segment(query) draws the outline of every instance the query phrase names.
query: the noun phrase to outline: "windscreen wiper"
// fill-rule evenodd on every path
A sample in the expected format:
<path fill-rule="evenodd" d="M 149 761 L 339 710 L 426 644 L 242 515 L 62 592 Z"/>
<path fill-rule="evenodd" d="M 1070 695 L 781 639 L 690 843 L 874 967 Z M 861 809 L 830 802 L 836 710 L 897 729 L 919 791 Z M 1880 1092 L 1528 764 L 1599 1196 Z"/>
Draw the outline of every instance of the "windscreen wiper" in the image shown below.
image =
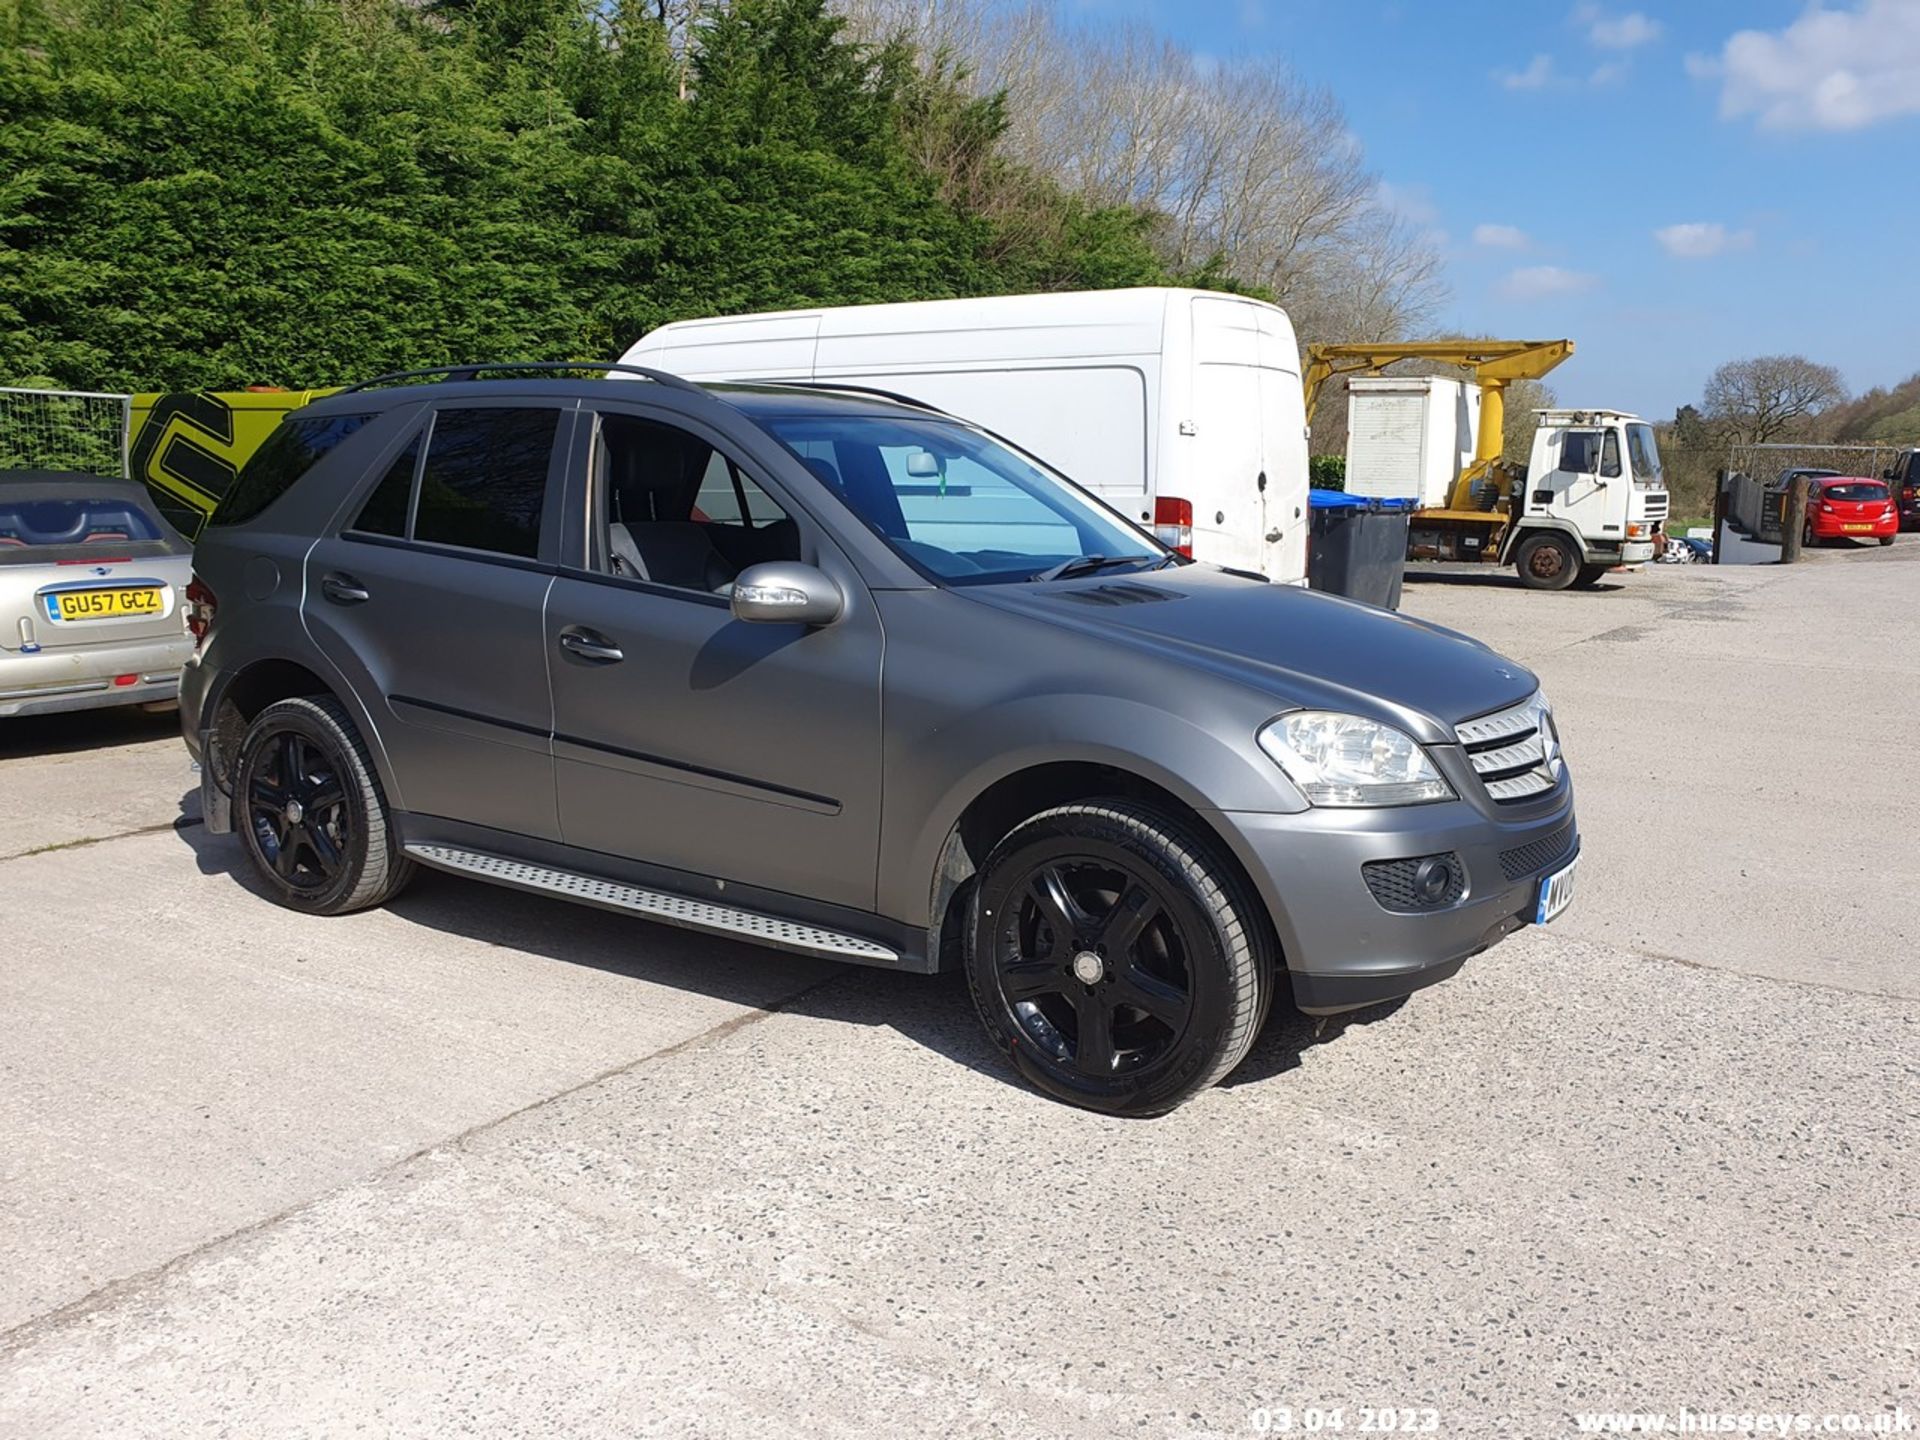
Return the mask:
<path fill-rule="evenodd" d="M 1033 581 L 1043 582 L 1092 574 L 1111 566 L 1144 562 L 1155 558 L 1146 554 L 1134 554 L 1114 556 L 1090 554 L 1070 558 L 1031 577 Z"/>

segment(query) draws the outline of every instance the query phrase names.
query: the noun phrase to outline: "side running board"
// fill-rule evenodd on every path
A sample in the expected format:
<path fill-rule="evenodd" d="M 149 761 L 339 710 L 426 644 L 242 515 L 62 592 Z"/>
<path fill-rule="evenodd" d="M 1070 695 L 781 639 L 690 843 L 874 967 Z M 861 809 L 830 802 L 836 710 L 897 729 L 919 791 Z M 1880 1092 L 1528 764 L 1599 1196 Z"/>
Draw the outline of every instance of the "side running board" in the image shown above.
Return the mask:
<path fill-rule="evenodd" d="M 708 901 L 697 900 L 591 876 L 440 845 L 407 844 L 404 852 L 423 864 L 518 889 L 583 902 L 685 928 L 725 934 L 756 943 L 807 954 L 871 964 L 897 965 L 901 957 L 892 949 L 865 938 Z"/>

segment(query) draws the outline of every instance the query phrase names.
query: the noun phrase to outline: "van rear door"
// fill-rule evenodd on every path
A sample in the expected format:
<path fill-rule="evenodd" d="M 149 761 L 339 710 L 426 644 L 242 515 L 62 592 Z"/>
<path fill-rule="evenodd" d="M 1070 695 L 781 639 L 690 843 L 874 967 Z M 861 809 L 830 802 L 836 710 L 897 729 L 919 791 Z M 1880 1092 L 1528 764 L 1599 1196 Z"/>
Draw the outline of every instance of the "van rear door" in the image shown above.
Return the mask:
<path fill-rule="evenodd" d="M 1283 314 L 1270 307 L 1233 297 L 1197 296 L 1192 301 L 1196 459 L 1187 482 L 1193 492 L 1196 559 L 1262 572 L 1278 583 L 1298 582 L 1305 574 L 1306 469 L 1304 412 L 1293 333 Z"/>

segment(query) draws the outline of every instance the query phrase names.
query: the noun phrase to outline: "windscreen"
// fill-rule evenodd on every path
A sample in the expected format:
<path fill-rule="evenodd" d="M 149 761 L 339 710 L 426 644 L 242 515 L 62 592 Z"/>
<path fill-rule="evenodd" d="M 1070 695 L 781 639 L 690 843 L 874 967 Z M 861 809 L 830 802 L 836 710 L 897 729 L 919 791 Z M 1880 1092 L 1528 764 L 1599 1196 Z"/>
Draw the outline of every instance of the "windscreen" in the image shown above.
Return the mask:
<path fill-rule="evenodd" d="M 1171 552 L 1074 485 L 1046 471 L 984 433 L 950 420 L 848 415 L 769 416 L 759 421 L 901 555 L 930 576 L 958 585 L 1011 582 L 1104 570 L 1112 573 L 1170 563 Z"/>
<path fill-rule="evenodd" d="M 1824 498 L 1837 501 L 1871 502 L 1875 501 L 1886 502 L 1891 496 L 1886 484 L 1874 481 L 1844 481 L 1826 485 L 1823 490 Z"/>
<path fill-rule="evenodd" d="M 1633 423 L 1626 426 L 1630 462 L 1635 480 L 1656 484 L 1663 479 L 1663 470 L 1653 427 L 1643 423 Z"/>

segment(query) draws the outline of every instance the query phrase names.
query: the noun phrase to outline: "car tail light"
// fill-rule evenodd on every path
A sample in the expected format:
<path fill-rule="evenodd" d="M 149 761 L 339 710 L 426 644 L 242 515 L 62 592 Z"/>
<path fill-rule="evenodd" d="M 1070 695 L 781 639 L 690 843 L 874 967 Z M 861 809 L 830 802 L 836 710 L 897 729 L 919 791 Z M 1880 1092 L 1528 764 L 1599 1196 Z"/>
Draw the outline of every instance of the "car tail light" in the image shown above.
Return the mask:
<path fill-rule="evenodd" d="M 1156 499 L 1154 515 L 1154 532 L 1157 539 L 1183 556 L 1192 558 L 1193 530 L 1193 503 L 1188 500 L 1162 496 Z"/>
<path fill-rule="evenodd" d="M 204 642 L 214 620 L 218 604 L 216 594 L 195 574 L 186 590 L 185 622 L 188 630 L 198 645 Z"/>

